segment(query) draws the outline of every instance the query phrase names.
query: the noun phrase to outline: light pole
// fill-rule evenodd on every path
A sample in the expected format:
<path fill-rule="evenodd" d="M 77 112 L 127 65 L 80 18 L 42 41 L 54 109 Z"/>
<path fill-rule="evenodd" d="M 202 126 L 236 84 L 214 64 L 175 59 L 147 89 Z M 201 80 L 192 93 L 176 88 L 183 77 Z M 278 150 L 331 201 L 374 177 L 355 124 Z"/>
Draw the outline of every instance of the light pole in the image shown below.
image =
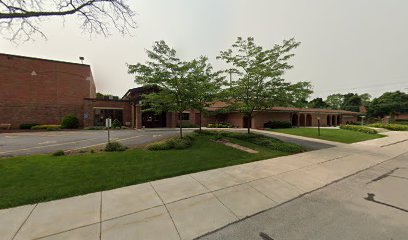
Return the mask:
<path fill-rule="evenodd" d="M 317 117 L 318 125 L 318 136 L 320 136 L 320 114 L 319 112 Z"/>

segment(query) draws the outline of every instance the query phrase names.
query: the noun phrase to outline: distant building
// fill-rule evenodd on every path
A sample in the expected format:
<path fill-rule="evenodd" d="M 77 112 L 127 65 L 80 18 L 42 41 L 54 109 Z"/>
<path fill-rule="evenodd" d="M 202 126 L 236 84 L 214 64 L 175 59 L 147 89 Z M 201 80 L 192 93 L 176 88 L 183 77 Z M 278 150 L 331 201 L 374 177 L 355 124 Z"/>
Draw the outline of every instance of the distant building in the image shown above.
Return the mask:
<path fill-rule="evenodd" d="M 0 124 L 11 124 L 11 128 L 19 128 L 20 124 L 28 123 L 47 124 L 60 124 L 64 116 L 72 113 L 80 119 L 81 127 L 104 126 L 105 119 L 109 117 L 118 121 L 123 125 L 134 128 L 176 127 L 180 116 L 186 126 L 198 125 L 200 121 L 200 113 L 194 110 L 186 111 L 179 116 L 171 111 L 160 114 L 144 111 L 143 99 L 142 95 L 160 89 L 140 87 L 128 90 L 122 99 L 112 98 L 96 99 L 96 89 L 90 65 L 5 54 L 0 54 Z M 334 126 L 346 123 L 356 122 L 360 113 L 340 110 L 277 107 L 269 110 L 256 112 L 251 122 L 251 128 L 263 128 L 265 123 L 269 121 L 282 121 L 291 122 L 293 126 L 301 127 L 305 126 L 317 126 L 317 120 L 319 116 L 321 126 Z M 227 122 L 236 127 L 247 127 L 247 120 L 239 112 L 221 113 L 217 110 L 227 107 L 224 102 L 215 102 L 208 109 L 210 116 L 202 118 L 202 125 L 205 126 L 209 123 L 222 122 Z"/>

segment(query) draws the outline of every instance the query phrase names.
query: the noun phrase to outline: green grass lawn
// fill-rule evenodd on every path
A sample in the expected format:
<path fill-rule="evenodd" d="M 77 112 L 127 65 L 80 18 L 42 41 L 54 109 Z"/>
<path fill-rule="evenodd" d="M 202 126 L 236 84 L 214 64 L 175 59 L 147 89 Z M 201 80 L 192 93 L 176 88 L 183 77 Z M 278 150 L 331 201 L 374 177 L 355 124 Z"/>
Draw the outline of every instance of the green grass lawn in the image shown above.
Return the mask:
<path fill-rule="evenodd" d="M 182 150 L 152 151 L 141 149 L 134 149 L 123 152 L 104 152 L 62 156 L 39 155 L 0 159 L 0 209 L 73 196 L 121 187 L 125 186 L 184 174 L 271 158 L 290 154 L 286 152 L 272 150 L 269 148 L 240 140 L 233 140 L 236 142 L 259 151 L 259 154 L 250 154 L 209 140 L 211 136 L 199 135 L 196 139 L 192 147 Z"/>
<path fill-rule="evenodd" d="M 307 137 L 320 139 L 338 142 L 345 143 L 352 143 L 369 140 L 384 137 L 384 135 L 378 134 L 369 134 L 355 131 L 339 129 L 323 129 L 325 128 L 320 129 L 321 133 L 321 136 L 318 136 L 318 128 L 288 128 L 286 129 L 274 129 L 270 131 L 272 131 L 289 134 Z"/>

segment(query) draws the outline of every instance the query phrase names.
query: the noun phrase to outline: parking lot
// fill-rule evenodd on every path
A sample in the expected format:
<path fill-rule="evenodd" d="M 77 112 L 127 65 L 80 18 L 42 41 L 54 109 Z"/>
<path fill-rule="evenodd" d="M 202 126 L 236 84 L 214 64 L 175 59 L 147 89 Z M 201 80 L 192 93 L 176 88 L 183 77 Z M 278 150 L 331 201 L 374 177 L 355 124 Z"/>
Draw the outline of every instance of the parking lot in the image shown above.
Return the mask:
<path fill-rule="evenodd" d="M 26 132 L 0 133 L 0 157 L 5 157 L 26 155 L 39 154 L 45 154 L 52 153 L 59 150 L 63 150 L 67 152 L 78 151 L 82 149 L 93 148 L 97 149 L 102 148 L 107 143 L 108 133 L 106 130 L 74 130 L 72 131 L 58 131 Z M 147 143 L 174 136 L 179 135 L 179 129 L 171 128 L 152 129 L 136 130 L 132 129 L 122 130 L 110 130 L 110 137 L 111 141 L 118 141 L 129 147 L 139 146 Z M 283 141 L 290 142 L 303 146 L 307 151 L 334 147 L 336 143 L 330 144 L 314 139 L 307 139 L 296 136 L 275 133 L 268 131 L 254 131 L 254 132 L 277 138 Z M 183 129 L 184 133 L 192 132 L 195 129 Z M 235 129 L 231 131 L 247 132 L 245 129 Z"/>
<path fill-rule="evenodd" d="M 71 151 L 79 150 L 87 148 L 101 148 L 107 142 L 108 136 L 107 131 L 103 130 L 78 130 L 74 131 L 63 131 L 41 132 L 0 133 L 0 157 L 49 153 L 54 152 L 58 150 Z M 164 138 L 177 135 L 178 133 L 178 129 L 154 129 L 150 130 L 120 130 L 110 131 L 111 141 L 118 141 L 128 146 L 132 146 L 141 145 Z M 183 131 L 192 131 L 186 129 Z"/>

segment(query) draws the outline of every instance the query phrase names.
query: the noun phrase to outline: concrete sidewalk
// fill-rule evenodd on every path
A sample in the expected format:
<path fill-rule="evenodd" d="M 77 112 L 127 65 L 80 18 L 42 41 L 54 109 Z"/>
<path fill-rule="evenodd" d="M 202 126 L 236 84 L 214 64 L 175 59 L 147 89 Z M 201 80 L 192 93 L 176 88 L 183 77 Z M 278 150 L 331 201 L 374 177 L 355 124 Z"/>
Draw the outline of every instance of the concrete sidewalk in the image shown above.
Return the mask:
<path fill-rule="evenodd" d="M 65 199 L 14 208 L 0 210 L 0 239 L 153 239 L 193 239 L 229 224 L 281 204 L 380 163 L 391 159 L 407 152 L 408 144 L 408 132 L 386 132 L 389 137 L 348 145 L 342 145 L 331 148 L 218 169 L 181 176 L 132 186 Z"/>

